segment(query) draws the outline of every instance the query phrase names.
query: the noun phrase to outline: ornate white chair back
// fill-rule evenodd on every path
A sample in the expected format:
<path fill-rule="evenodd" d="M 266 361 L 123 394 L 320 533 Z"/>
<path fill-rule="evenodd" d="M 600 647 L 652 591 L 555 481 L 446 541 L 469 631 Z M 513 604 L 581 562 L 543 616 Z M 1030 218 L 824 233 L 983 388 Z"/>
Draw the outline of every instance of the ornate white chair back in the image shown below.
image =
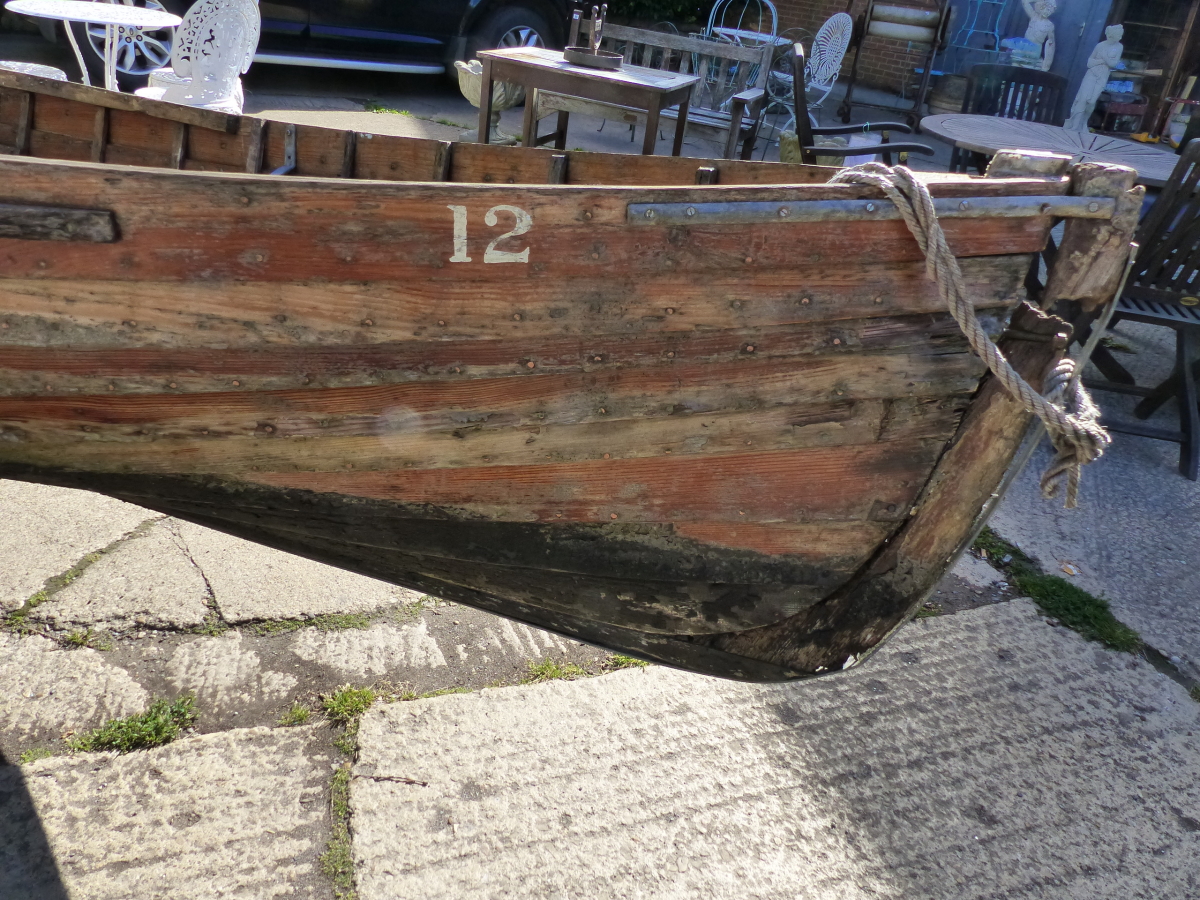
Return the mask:
<path fill-rule="evenodd" d="M 806 68 L 806 79 L 809 92 L 818 94 L 818 99 L 808 101 L 810 109 L 818 107 L 828 95 L 836 82 L 851 39 L 854 23 L 850 15 L 844 12 L 831 16 L 819 29 L 814 39 Z"/>
<path fill-rule="evenodd" d="M 258 44 L 261 28 L 261 18 L 256 0 L 202 0 L 189 9 L 178 29 L 172 55 L 173 78 L 166 83 L 162 99 L 187 105 L 202 106 L 240 113 L 242 106 L 242 90 L 239 76 L 249 70 Z"/>

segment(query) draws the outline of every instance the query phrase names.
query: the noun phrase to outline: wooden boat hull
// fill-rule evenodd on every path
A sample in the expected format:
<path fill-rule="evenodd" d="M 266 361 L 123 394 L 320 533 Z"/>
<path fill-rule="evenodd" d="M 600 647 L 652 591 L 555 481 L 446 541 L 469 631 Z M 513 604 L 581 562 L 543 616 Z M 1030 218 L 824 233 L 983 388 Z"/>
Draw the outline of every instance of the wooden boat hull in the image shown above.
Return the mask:
<path fill-rule="evenodd" d="M 114 149 L 115 112 L 88 92 L 56 97 L 0 73 L 0 143 L 9 110 L 15 147 L 44 157 L 0 156 L 0 475 L 94 490 L 286 550 L 660 662 L 724 676 L 768 681 L 804 677 L 853 665 L 912 613 L 972 531 L 1012 460 L 1029 418 L 992 384 L 943 307 L 913 237 L 872 190 L 841 185 L 690 185 L 698 161 L 622 159 L 628 186 L 585 182 L 618 166 L 603 155 L 456 146 L 428 162 L 450 178 L 455 159 L 467 181 L 383 182 L 380 172 L 410 173 L 430 144 L 311 129 L 298 169 L 335 163 L 356 179 L 172 170 Z M 1024 298 L 1029 262 L 1043 247 L 1068 180 L 1039 170 L 1023 178 L 935 180 L 931 190 L 951 206 L 943 224 L 984 322 L 998 337 Z M 287 143 L 283 125 L 227 116 L 187 125 L 186 152 L 218 146 L 268 172 Z M 1037 380 L 1062 351 L 1061 323 L 1025 307 L 1018 332 L 1047 338 L 1004 342 L 1029 379 Z M 89 117 L 107 122 L 97 163 L 61 160 L 73 144 L 49 128 Z M 124 134 L 174 133 L 180 108 L 146 101 L 121 117 Z M 680 186 L 637 184 L 669 174 Z M 822 173 L 780 166 L 807 179 Z"/>

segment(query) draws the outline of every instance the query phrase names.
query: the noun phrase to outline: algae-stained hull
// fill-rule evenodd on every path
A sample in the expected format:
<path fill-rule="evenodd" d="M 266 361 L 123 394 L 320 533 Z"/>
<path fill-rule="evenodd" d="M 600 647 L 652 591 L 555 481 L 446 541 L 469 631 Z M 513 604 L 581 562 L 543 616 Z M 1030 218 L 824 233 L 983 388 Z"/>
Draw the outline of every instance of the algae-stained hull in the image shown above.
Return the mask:
<path fill-rule="evenodd" d="M 263 543 L 668 664 L 732 678 L 795 679 L 853 664 L 911 614 L 974 527 L 1011 461 L 1029 420 L 988 378 L 939 300 L 914 239 L 882 198 L 866 188 L 817 184 L 828 172 L 799 167 L 484 147 L 282 126 L 0 73 L 0 143 L 19 153 L 0 157 L 0 476 L 91 489 Z M 1022 178 L 932 178 L 948 234 L 982 318 L 998 336 L 1022 301 L 1032 255 L 1043 249 L 1054 214 L 1070 208 L 1069 183 L 1040 161 Z M 1015 364 L 1036 381 L 1061 352 L 1056 321 L 1023 307 L 1018 340 L 1002 340 Z M 290 174 L 269 174 L 295 156 Z"/>

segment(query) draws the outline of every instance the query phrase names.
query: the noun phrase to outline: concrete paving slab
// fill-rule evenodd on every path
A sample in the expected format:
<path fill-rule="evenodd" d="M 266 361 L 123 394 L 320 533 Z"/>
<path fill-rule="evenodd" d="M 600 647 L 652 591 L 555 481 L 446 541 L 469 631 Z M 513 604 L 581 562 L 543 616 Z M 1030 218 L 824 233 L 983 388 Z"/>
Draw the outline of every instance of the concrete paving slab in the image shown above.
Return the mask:
<path fill-rule="evenodd" d="M 219 714 L 239 707 L 276 704 L 288 695 L 299 682 L 294 675 L 265 668 L 258 653 L 243 646 L 244 637 L 239 631 L 230 631 L 217 638 L 197 637 L 176 647 L 167 665 L 169 681 L 178 693 L 194 693 L 199 706 Z"/>
<path fill-rule="evenodd" d="M 418 593 L 241 540 L 191 523 L 178 522 L 179 533 L 191 558 L 199 567 L 211 588 L 223 620 L 231 624 L 258 620 L 305 619 L 321 615 L 368 613 L 413 602 L 420 598 Z"/>
<path fill-rule="evenodd" d="M 144 534 L 130 538 L 89 567 L 75 580 L 31 612 L 28 618 L 32 621 L 49 623 L 56 628 L 90 627 L 105 630 L 125 630 L 136 627 L 171 628 L 188 628 L 202 625 L 209 612 L 210 593 L 203 575 L 185 551 L 177 532 L 177 523 L 167 520 L 153 526 Z"/>
<path fill-rule="evenodd" d="M 985 561 L 969 553 L 964 553 L 952 569 L 952 574 L 958 576 L 974 587 L 986 587 L 1003 582 L 1003 574 L 997 570 Z"/>
<path fill-rule="evenodd" d="M 316 726 L 290 729 L 244 729 L 186 739 L 158 749 L 125 755 L 91 754 L 42 760 L 23 767 L 0 767 L 0 897 L 105 900 L 201 898 L 329 897 L 329 889 L 319 874 L 318 857 L 328 842 L 328 785 L 332 759 Z M 58 876 L 46 870 L 47 860 L 27 855 L 29 827 L 39 822 Z M 29 886 L 42 883 L 45 890 L 28 894 Z"/>
<path fill-rule="evenodd" d="M 1047 446 L 1041 447 L 999 506 L 990 523 L 997 533 L 1037 559 L 1046 570 L 1109 600 L 1115 614 L 1192 677 L 1200 679 L 1200 568 L 1196 564 L 1196 551 L 1200 544 L 1200 483 L 1189 481 L 1178 473 L 1179 445 L 1116 433 L 1111 448 L 1083 473 L 1078 509 L 1064 510 L 1060 502 L 1043 500 L 1037 483 L 1050 458 Z M 1152 385 L 1168 375 L 1174 355 L 1173 339 L 1167 329 L 1122 322 L 1115 336 L 1136 353 L 1117 354 L 1143 384 Z M 1098 392 L 1094 395 L 1108 418 L 1132 420 L 1133 398 Z M 1164 428 L 1179 427 L 1176 404 L 1169 403 L 1150 422 Z M 1061 568 L 1067 562 L 1080 571 L 1075 577 Z"/>
<path fill-rule="evenodd" d="M 81 731 L 95 727 L 110 719 L 141 712 L 149 702 L 147 692 L 123 669 L 109 664 L 101 653 L 91 649 L 68 650 L 41 636 L 23 636 L 0 632 L 0 730 L 20 741 L 30 741 L 60 736 L 65 731 Z"/>
<path fill-rule="evenodd" d="M 1074 898 L 1195 898 L 1200 890 L 1200 705 L 1146 664 L 1045 624 L 1030 601 L 1019 600 L 913 623 L 863 668 L 818 682 L 786 686 L 741 685 L 657 668 L 625 671 L 597 679 L 512 688 L 378 707 L 363 719 L 351 801 L 359 888 L 362 898 L 709 898 Z"/>
<path fill-rule="evenodd" d="M 0 506 L 4 524 L 0 531 L 0 593 L 0 613 L 13 611 L 43 587 L 45 581 L 68 570 L 91 552 L 104 548 L 156 515 L 147 510 L 93 493 L 0 479 Z"/>

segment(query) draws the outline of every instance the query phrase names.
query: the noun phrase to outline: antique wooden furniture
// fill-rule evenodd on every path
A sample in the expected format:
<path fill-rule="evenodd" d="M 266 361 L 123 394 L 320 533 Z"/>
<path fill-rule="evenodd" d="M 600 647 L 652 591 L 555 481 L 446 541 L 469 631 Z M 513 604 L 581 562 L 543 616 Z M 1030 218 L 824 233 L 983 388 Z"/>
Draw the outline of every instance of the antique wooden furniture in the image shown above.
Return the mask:
<path fill-rule="evenodd" d="M 999 150 L 1017 147 L 1026 150 L 1068 154 L 1080 162 L 1095 162 L 1126 166 L 1138 170 L 1137 182 L 1148 186 L 1161 187 L 1169 180 L 1178 156 L 1155 146 L 1104 135 L 1072 131 L 1051 124 L 1004 119 L 984 115 L 942 114 L 924 117 L 920 123 L 920 130 L 951 143 L 958 148 L 991 156 Z"/>
<path fill-rule="evenodd" d="M 560 150 L 565 148 L 569 110 L 560 110 L 556 132 L 543 137 L 538 136 L 539 93 L 543 91 L 569 95 L 585 102 L 609 104 L 643 111 L 647 125 L 642 153 L 648 155 L 654 154 L 660 116 L 665 109 L 678 104 L 672 155 L 679 156 L 688 120 L 688 105 L 697 76 L 629 66 L 613 71 L 574 65 L 564 60 L 562 52 L 539 47 L 522 47 L 506 50 L 480 51 L 479 56 L 483 64 L 479 127 L 479 141 L 486 144 L 490 139 L 490 119 L 494 82 L 506 82 L 524 87 L 527 92 L 522 143 L 529 148 L 552 142 Z"/>
<path fill-rule="evenodd" d="M 800 159 L 796 161 L 812 165 L 817 164 L 817 157 L 840 157 L 860 155 L 876 152 L 883 155 L 885 164 L 892 165 L 892 153 L 901 154 L 902 162 L 911 151 L 933 156 L 934 150 L 927 145 L 914 142 L 894 143 L 890 142 L 890 132 L 910 133 L 911 129 L 907 124 L 894 122 L 870 123 L 862 125 L 813 127 L 805 113 L 807 92 L 807 70 L 803 45 L 796 43 L 791 54 L 793 69 L 793 119 L 796 129 Z M 816 144 L 814 136 L 832 136 L 856 134 L 864 131 L 881 132 L 882 142 L 876 147 L 840 147 Z M 781 138 L 780 152 L 782 159 L 785 152 L 785 141 Z"/>
<path fill-rule="evenodd" d="M 0 283 L 0 476 L 95 490 L 260 542 L 653 660 L 722 676 L 766 680 L 801 678 L 853 666 L 912 615 L 986 517 L 1026 432 L 1030 416 L 990 377 L 945 308 L 914 237 L 877 187 L 824 183 L 829 169 L 769 163 L 574 152 L 411 139 L 270 122 L 0 71 Z M 1119 238 L 1133 174 L 1082 166 L 1065 179 L 1066 158 L 998 154 L 986 179 L 923 173 L 981 322 L 1022 374 L 1036 385 L 1063 351 L 1062 322 L 1022 304 L 1029 264 L 1060 215 L 1077 246 L 1051 274 L 1050 297 L 1109 299 L 1116 288 L 1100 277 L 1122 253 Z"/>
<path fill-rule="evenodd" d="M 691 74 L 697 76 L 686 107 L 664 110 L 662 117 L 667 120 L 686 114 L 688 132 L 722 143 L 724 158 L 733 158 L 740 142 L 742 159 L 749 159 L 760 127 L 765 98 L 765 88 L 774 49 L 773 45 L 746 46 L 608 24 L 603 30 L 603 48 L 623 54 L 627 70 L 630 66 L 656 69 L 663 73 Z M 576 112 L 647 128 L 645 146 L 652 146 L 658 127 L 651 128 L 646 113 L 621 102 L 583 100 L 547 91 L 538 100 L 538 117 L 560 112 L 558 133 L 563 132 L 563 113 Z M 586 20 L 581 24 L 585 32 L 589 24 Z"/>
<path fill-rule="evenodd" d="M 1171 398 L 1178 401 L 1180 428 L 1172 430 L 1129 422 L 1105 422 L 1114 431 L 1180 443 L 1179 471 L 1192 481 L 1200 477 L 1200 394 L 1197 387 L 1197 374 L 1200 369 L 1200 247 L 1200 142 L 1193 142 L 1184 150 L 1174 173 L 1138 229 L 1139 251 L 1124 291 L 1117 304 L 1114 321 L 1126 320 L 1171 328 L 1176 334 L 1176 355 L 1172 375 L 1153 389 L 1136 385 L 1134 378 L 1105 350 L 1095 361 L 1110 380 L 1088 381 L 1089 387 L 1143 397 L 1133 412 L 1138 419 L 1146 419 Z"/>
<path fill-rule="evenodd" d="M 1044 123 L 1061 127 L 1065 119 L 1063 108 L 1067 82 L 1064 77 L 1039 70 L 1007 65 L 985 64 L 972 67 L 969 75 L 961 113 Z M 987 155 L 963 149 L 956 144 L 951 152 L 950 171 L 965 172 L 971 167 L 982 173 L 986 167 Z"/>

